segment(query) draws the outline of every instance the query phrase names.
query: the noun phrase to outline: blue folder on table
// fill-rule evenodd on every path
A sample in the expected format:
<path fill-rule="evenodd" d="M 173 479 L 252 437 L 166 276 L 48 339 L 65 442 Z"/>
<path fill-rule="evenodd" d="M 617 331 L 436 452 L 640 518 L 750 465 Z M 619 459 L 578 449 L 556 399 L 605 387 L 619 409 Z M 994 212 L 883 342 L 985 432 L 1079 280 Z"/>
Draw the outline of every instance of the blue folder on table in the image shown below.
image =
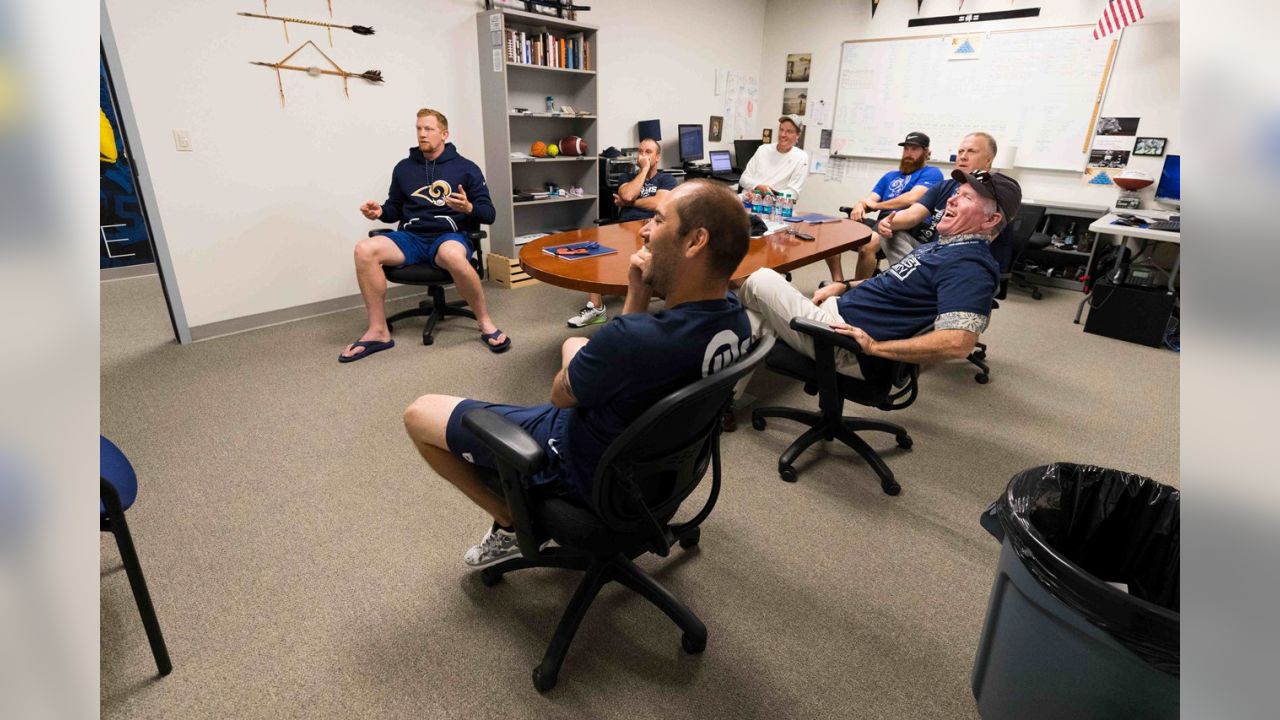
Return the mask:
<path fill-rule="evenodd" d="M 840 217 L 830 216 L 818 213 L 808 213 L 801 215 L 794 215 L 791 217 L 785 218 L 786 222 L 807 222 L 815 224 L 837 222 L 842 219 Z"/>
<path fill-rule="evenodd" d="M 543 252 L 558 258 L 566 260 L 576 260 L 616 253 L 617 249 L 601 245 L 595 241 L 585 241 L 583 242 L 571 243 L 543 248 Z M 562 254 L 557 251 L 562 249 L 571 250 L 583 250 L 587 252 L 576 252 L 572 254 Z"/>

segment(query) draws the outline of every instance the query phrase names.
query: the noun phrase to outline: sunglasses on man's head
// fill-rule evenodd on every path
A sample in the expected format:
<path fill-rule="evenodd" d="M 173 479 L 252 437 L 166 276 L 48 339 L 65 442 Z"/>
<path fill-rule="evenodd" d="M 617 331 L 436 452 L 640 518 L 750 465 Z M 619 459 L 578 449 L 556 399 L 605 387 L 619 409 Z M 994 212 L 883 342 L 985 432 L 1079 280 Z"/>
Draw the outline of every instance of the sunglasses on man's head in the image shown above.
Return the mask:
<path fill-rule="evenodd" d="M 975 170 L 970 173 L 971 177 L 980 182 L 991 189 L 993 196 L 998 208 L 1002 215 L 1007 215 L 1006 209 L 1006 204 L 1002 198 L 998 187 L 994 182 L 992 175 L 989 171 L 983 170 Z"/>

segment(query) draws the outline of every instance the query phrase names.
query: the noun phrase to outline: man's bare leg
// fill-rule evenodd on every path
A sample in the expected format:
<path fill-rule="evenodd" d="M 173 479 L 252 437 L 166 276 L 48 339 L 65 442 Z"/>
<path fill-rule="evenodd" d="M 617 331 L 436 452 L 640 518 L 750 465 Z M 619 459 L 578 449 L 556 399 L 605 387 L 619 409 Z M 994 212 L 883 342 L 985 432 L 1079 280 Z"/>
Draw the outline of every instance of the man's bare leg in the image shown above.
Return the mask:
<path fill-rule="evenodd" d="M 510 527 L 513 520 L 505 499 L 495 494 L 481 479 L 473 466 L 450 452 L 447 447 L 446 430 L 449 417 L 463 398 L 441 395 L 424 395 L 415 400 L 406 410 L 403 417 L 406 430 L 416 449 L 434 470 L 461 491 L 474 503 L 486 512 L 501 526 Z"/>
<path fill-rule="evenodd" d="M 469 257 L 463 244 L 455 241 L 444 241 L 438 249 L 435 258 L 435 265 L 450 273 L 460 294 L 475 314 L 481 333 L 488 334 L 498 329 L 489 315 L 481 281 L 473 266 L 470 264 Z M 491 341 L 490 345 L 500 345 L 505 339 L 505 333 Z"/>
<path fill-rule="evenodd" d="M 389 238 L 381 235 L 362 239 L 355 245 L 354 258 L 357 279 L 368 316 L 367 330 L 359 337 L 360 341 L 373 340 L 384 342 L 390 340 L 390 332 L 386 322 L 385 299 L 387 284 L 382 266 L 398 266 L 405 262 L 405 255 Z M 343 349 L 342 356 L 350 356 L 359 351 L 352 344 Z"/>
<path fill-rule="evenodd" d="M 842 265 L 841 254 L 837 254 L 826 258 L 825 261 L 829 269 L 832 281 L 836 282 L 840 282 L 844 280 L 843 269 Z"/>
<path fill-rule="evenodd" d="M 858 250 L 854 280 L 864 280 L 873 276 L 878 265 L 877 253 L 881 245 L 879 235 L 872 233 L 870 241 Z"/>

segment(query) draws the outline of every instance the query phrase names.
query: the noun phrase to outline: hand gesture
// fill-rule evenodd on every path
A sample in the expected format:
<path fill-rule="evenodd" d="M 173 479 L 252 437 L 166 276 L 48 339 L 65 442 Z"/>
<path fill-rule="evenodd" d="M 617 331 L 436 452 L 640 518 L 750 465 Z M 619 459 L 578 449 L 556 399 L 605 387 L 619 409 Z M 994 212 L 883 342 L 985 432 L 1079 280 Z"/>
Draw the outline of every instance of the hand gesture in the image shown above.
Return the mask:
<path fill-rule="evenodd" d="M 640 155 L 638 159 L 638 165 L 641 172 L 647 175 L 649 169 L 652 162 L 652 156 L 646 155 Z"/>
<path fill-rule="evenodd" d="M 772 194 L 774 194 L 774 190 L 771 186 L 763 184 L 757 184 L 754 189 L 758 192 Z"/>
<path fill-rule="evenodd" d="M 613 202 L 617 208 L 621 208 L 625 207 L 630 204 L 622 199 L 620 195 L 616 191 L 613 195 Z"/>
<path fill-rule="evenodd" d="M 642 286 L 645 284 L 643 279 L 649 268 L 652 256 L 647 246 L 644 246 L 631 256 L 629 262 L 628 278 L 629 284 L 636 286 Z"/>
<path fill-rule="evenodd" d="M 838 296 L 842 294 L 846 291 L 846 285 L 842 282 L 833 282 L 818 289 L 814 294 L 811 301 L 816 305 L 820 306 L 829 298 Z"/>
<path fill-rule="evenodd" d="M 360 206 L 360 211 L 368 220 L 376 220 L 382 215 L 382 208 L 380 204 L 374 201 L 368 201 Z"/>
<path fill-rule="evenodd" d="M 853 205 L 849 217 L 855 221 L 861 221 L 864 217 L 867 208 L 862 201 L 859 201 Z"/>
<path fill-rule="evenodd" d="M 848 325 L 844 323 L 836 323 L 831 325 L 831 329 L 838 334 L 853 338 L 858 344 L 864 354 L 873 355 L 873 351 L 876 341 L 860 328 Z"/>
<path fill-rule="evenodd" d="M 468 199 L 466 193 L 462 185 L 459 184 L 456 190 L 446 197 L 445 202 L 449 208 L 467 215 L 471 214 L 473 207 L 472 203 Z"/>
<path fill-rule="evenodd" d="M 875 231 L 884 238 L 889 238 L 893 236 L 894 230 L 891 222 L 894 215 L 896 215 L 896 211 L 894 211 L 885 216 L 878 224 Z"/>

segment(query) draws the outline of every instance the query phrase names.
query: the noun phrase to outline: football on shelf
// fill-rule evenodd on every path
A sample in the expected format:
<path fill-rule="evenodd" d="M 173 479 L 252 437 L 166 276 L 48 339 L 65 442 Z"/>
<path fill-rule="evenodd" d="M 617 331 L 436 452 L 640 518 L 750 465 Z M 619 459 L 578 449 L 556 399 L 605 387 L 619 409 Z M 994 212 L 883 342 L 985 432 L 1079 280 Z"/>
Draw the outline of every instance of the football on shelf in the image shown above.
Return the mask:
<path fill-rule="evenodd" d="M 562 139 L 559 147 L 561 154 L 568 156 L 584 156 L 587 152 L 587 144 L 581 137 L 575 136 L 569 136 Z"/>
<path fill-rule="evenodd" d="M 535 141 L 531 147 L 530 154 L 536 158 L 542 158 L 547 157 L 548 151 L 547 145 L 541 141 Z"/>
<path fill-rule="evenodd" d="M 1119 187 L 1127 191 L 1136 191 L 1149 186 L 1155 181 L 1150 175 L 1144 172 L 1135 170 L 1127 170 L 1111 179 Z"/>

